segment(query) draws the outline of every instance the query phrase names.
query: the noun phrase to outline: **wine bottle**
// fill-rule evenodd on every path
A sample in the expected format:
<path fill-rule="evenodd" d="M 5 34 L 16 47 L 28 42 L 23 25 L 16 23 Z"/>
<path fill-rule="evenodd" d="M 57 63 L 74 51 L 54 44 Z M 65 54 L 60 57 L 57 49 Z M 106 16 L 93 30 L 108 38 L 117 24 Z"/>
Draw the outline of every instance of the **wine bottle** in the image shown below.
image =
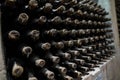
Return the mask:
<path fill-rule="evenodd" d="M 94 40 L 99 40 L 99 37 L 97 36 L 93 37 L 96 39 Z"/>
<path fill-rule="evenodd" d="M 92 50 L 96 50 L 96 45 L 89 45 L 94 49 Z"/>
<path fill-rule="evenodd" d="M 70 2 L 70 0 L 61 0 L 61 3 L 66 3 Z"/>
<path fill-rule="evenodd" d="M 107 49 L 111 50 L 115 49 L 115 46 L 113 44 L 109 44 L 108 46 L 107 44 Z"/>
<path fill-rule="evenodd" d="M 98 57 L 99 56 L 100 57 L 101 56 L 101 52 L 97 51 L 93 52 L 93 54 L 94 54 Z"/>
<path fill-rule="evenodd" d="M 98 14 L 94 14 L 94 16 L 97 20 L 99 16 Z M 97 9 L 97 8 L 96 7 L 96 9 Z"/>
<path fill-rule="evenodd" d="M 7 68 L 8 71 L 13 78 L 18 78 L 16 79 L 22 78 L 25 71 L 25 69 L 23 65 L 23 63 L 20 63 L 22 62 L 18 59 L 14 58 L 10 58 L 8 61 Z"/>
<path fill-rule="evenodd" d="M 38 4 L 37 0 L 30 0 L 28 4 L 28 8 L 31 10 L 38 8 Z"/>
<path fill-rule="evenodd" d="M 44 76 L 48 79 L 50 80 L 54 79 L 55 75 L 54 72 L 51 71 L 46 68 L 43 68 L 41 71 Z"/>
<path fill-rule="evenodd" d="M 113 37 L 113 33 L 109 33 L 111 34 L 106 34 L 106 38 L 112 38 Z"/>
<path fill-rule="evenodd" d="M 65 3 L 65 5 L 71 7 L 77 4 L 78 1 L 76 0 L 71 0 L 73 1 L 69 1 L 68 3 Z"/>
<path fill-rule="evenodd" d="M 86 56 L 80 55 L 79 57 L 80 59 L 84 59 L 86 61 L 90 61 L 92 58 L 90 56 Z"/>
<path fill-rule="evenodd" d="M 59 34 L 62 38 L 66 36 L 70 33 L 67 29 L 63 29 L 58 31 Z"/>
<path fill-rule="evenodd" d="M 40 16 L 39 18 L 34 20 L 34 23 L 37 23 L 38 25 L 42 25 L 46 23 L 47 21 L 47 17 L 45 16 Z"/>
<path fill-rule="evenodd" d="M 77 10 L 74 14 L 74 15 L 76 18 L 79 17 L 81 18 L 83 16 L 83 12 L 81 10 Z"/>
<path fill-rule="evenodd" d="M 34 76 L 33 73 L 29 72 L 28 75 L 28 80 L 38 80 L 37 77 Z"/>
<path fill-rule="evenodd" d="M 65 75 L 67 73 L 67 69 L 64 67 L 57 65 L 56 64 L 55 69 L 57 69 L 57 71 L 58 71 L 63 75 Z"/>
<path fill-rule="evenodd" d="M 52 30 L 45 31 L 45 35 L 47 36 L 47 34 L 49 38 L 49 36 L 52 37 L 56 37 L 58 33 L 58 30 L 56 29 L 50 29 Z"/>
<path fill-rule="evenodd" d="M 70 31 L 70 37 L 71 37 L 75 38 L 77 34 L 77 30 L 73 29 Z"/>
<path fill-rule="evenodd" d="M 63 77 L 65 78 L 63 79 L 68 80 L 74 80 L 73 77 L 67 75 Z"/>
<path fill-rule="evenodd" d="M 35 55 L 32 55 L 30 58 L 30 60 L 32 63 L 33 64 L 37 67 L 43 68 L 45 66 L 46 62 L 44 59 L 42 59 Z"/>
<path fill-rule="evenodd" d="M 65 52 L 59 50 L 56 55 L 60 57 L 64 60 L 70 60 L 71 58 L 71 54 L 67 52 L 63 53 Z"/>
<path fill-rule="evenodd" d="M 33 31 L 28 32 L 28 36 L 32 39 L 34 40 L 38 40 L 40 37 L 40 31 L 36 30 L 31 30 Z"/>
<path fill-rule="evenodd" d="M 60 61 L 60 57 L 52 55 L 53 54 L 49 53 L 45 56 L 45 59 L 53 63 L 54 64 L 58 64 Z"/>
<path fill-rule="evenodd" d="M 73 56 L 79 56 L 80 55 L 79 51 L 75 50 L 68 50 L 67 52 L 71 54 Z"/>
<path fill-rule="evenodd" d="M 93 22 L 90 20 L 88 20 L 88 26 L 93 26 Z M 88 18 L 90 18 L 89 15 Z M 89 32 L 90 32 L 90 31 L 89 30 Z"/>
<path fill-rule="evenodd" d="M 89 41 L 89 38 L 83 38 L 82 41 L 83 46 L 84 45 L 88 45 Z"/>
<path fill-rule="evenodd" d="M 96 29 L 96 32 L 99 33 L 100 33 L 100 29 Z"/>
<path fill-rule="evenodd" d="M 18 40 L 20 37 L 20 33 L 16 30 L 12 30 L 8 32 L 8 38 L 11 40 Z"/>
<path fill-rule="evenodd" d="M 44 50 L 45 51 L 49 50 L 51 48 L 51 44 L 47 42 L 45 43 L 39 43 L 37 47 L 40 49 Z"/>
<path fill-rule="evenodd" d="M 82 26 L 86 26 L 87 25 L 87 21 L 86 20 L 82 20 L 81 23 Z"/>
<path fill-rule="evenodd" d="M 90 33 L 90 29 L 86 29 L 85 32 L 88 36 Z"/>
<path fill-rule="evenodd" d="M 100 40 L 103 40 L 103 42 L 105 38 L 104 37 L 104 36 L 99 36 Z"/>
<path fill-rule="evenodd" d="M 80 25 L 80 21 L 78 19 L 74 19 L 76 20 L 73 20 L 73 26 L 76 28 Z M 76 29 L 76 33 L 79 33 L 77 31 Z M 74 29 L 73 28 L 73 30 L 74 30 Z"/>
<path fill-rule="evenodd" d="M 94 37 L 89 37 L 89 41 L 90 43 L 94 43 L 95 41 Z"/>
<path fill-rule="evenodd" d="M 83 65 L 85 62 L 86 61 L 82 59 L 78 59 L 76 58 L 72 61 L 74 62 L 78 65 Z"/>
<path fill-rule="evenodd" d="M 79 71 L 83 73 L 87 72 L 88 70 L 89 72 L 89 68 L 87 67 L 82 66 L 78 66 L 77 69 Z"/>
<path fill-rule="evenodd" d="M 5 4 L 8 6 L 12 7 L 15 6 L 16 0 L 5 0 Z"/>
<path fill-rule="evenodd" d="M 68 10 L 64 11 L 64 15 L 65 14 L 68 16 L 72 16 L 74 13 L 74 8 L 69 8 Z"/>
<path fill-rule="evenodd" d="M 94 18 L 94 13 L 92 11 L 89 15 L 90 19 Z"/>
<path fill-rule="evenodd" d="M 73 77 L 74 78 L 80 79 L 82 74 L 82 73 L 76 70 L 70 70 L 66 73 L 69 75 Z"/>
<path fill-rule="evenodd" d="M 91 63 L 84 63 L 83 66 L 91 68 L 93 68 L 95 65 Z"/>
<path fill-rule="evenodd" d="M 95 20 L 93 23 L 93 24 L 95 28 L 98 24 Z"/>
<path fill-rule="evenodd" d="M 83 0 L 78 3 L 84 4 L 89 2 L 91 0 Z"/>
<path fill-rule="evenodd" d="M 87 11 L 84 11 L 83 13 L 84 19 L 89 17 L 87 16 L 89 15 Z"/>
<path fill-rule="evenodd" d="M 52 46 L 57 49 L 63 49 L 64 47 L 64 43 L 62 42 L 52 42 Z"/>
<path fill-rule="evenodd" d="M 67 8 L 63 5 L 60 6 L 52 11 L 55 13 L 60 14 L 62 14 L 66 9 Z"/>
<path fill-rule="evenodd" d="M 74 42 L 75 46 L 80 47 L 81 47 L 82 43 L 82 40 L 80 39 L 76 39 L 78 40 L 74 40 Z"/>
<path fill-rule="evenodd" d="M 20 77 L 24 71 L 24 68 L 20 65 L 16 63 L 14 63 L 12 71 L 12 75 L 15 77 Z"/>
<path fill-rule="evenodd" d="M 102 50 L 96 53 L 101 55 L 96 57 L 103 59 L 107 57 L 107 55 L 106 55 L 104 50 Z"/>
<path fill-rule="evenodd" d="M 78 36 L 82 36 L 85 35 L 85 30 L 81 29 L 79 29 L 78 32 Z"/>
<path fill-rule="evenodd" d="M 110 44 L 114 42 L 114 40 L 110 39 L 106 39 L 106 44 Z"/>
<path fill-rule="evenodd" d="M 77 64 L 76 64 L 72 62 L 66 61 L 62 63 L 62 65 L 69 69 L 76 69 L 77 68 Z"/>
<path fill-rule="evenodd" d="M 105 29 L 105 32 L 112 32 L 112 30 L 110 29 Z"/>
<path fill-rule="evenodd" d="M 87 4 L 91 5 L 95 2 L 92 1 L 89 1 Z"/>
<path fill-rule="evenodd" d="M 97 42 L 96 47 L 99 48 L 103 47 L 102 43 L 98 43 Z"/>
<path fill-rule="evenodd" d="M 99 61 L 97 60 L 90 60 L 92 61 L 88 61 L 89 63 L 98 64 L 99 64 Z"/>
<path fill-rule="evenodd" d="M 82 46 L 85 50 L 86 48 L 88 52 L 92 52 L 93 50 L 94 49 L 90 46 Z"/>
<path fill-rule="evenodd" d="M 28 58 L 32 53 L 33 50 L 32 49 L 30 46 L 22 46 L 21 51 L 22 55 L 24 56 L 24 55 Z"/>
<path fill-rule="evenodd" d="M 81 53 L 87 53 L 87 49 L 83 48 L 75 48 L 75 50 L 79 51 Z"/>
<path fill-rule="evenodd" d="M 67 17 L 67 18 L 63 20 L 63 23 L 68 26 L 68 25 L 72 25 L 73 23 L 72 19 L 70 18 L 72 17 Z"/>
<path fill-rule="evenodd" d="M 95 29 L 91 29 L 91 33 L 94 34 L 95 33 Z"/>
<path fill-rule="evenodd" d="M 43 6 L 43 11 L 44 13 L 48 13 L 52 12 L 53 6 L 51 3 L 46 3 L 44 7 Z"/>
<path fill-rule="evenodd" d="M 70 41 L 63 41 L 65 46 L 68 47 L 72 47 L 74 45 L 74 41 L 72 40 L 68 40 Z"/>
<path fill-rule="evenodd" d="M 55 25 L 57 25 L 61 23 L 62 23 L 62 18 L 60 16 L 56 16 L 50 20 L 48 21 L 51 23 Z"/>
<path fill-rule="evenodd" d="M 17 19 L 17 20 L 19 23 L 24 25 L 27 24 L 27 23 L 29 19 L 29 18 L 28 14 L 24 13 L 20 13 Z"/>

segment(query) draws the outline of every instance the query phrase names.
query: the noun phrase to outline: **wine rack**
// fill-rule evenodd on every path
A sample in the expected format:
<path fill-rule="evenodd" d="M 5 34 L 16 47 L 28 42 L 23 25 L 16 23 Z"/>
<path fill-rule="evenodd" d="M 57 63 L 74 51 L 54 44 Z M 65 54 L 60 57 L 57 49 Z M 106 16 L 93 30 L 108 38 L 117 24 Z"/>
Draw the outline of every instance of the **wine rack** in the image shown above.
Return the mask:
<path fill-rule="evenodd" d="M 2 2 L 1 1 L 2 21 L 2 38 L 7 71 L 7 79 L 10 80 L 82 80 L 82 76 L 88 75 L 89 70 L 90 71 L 94 71 L 94 68 L 98 66 L 98 64 L 100 64 L 105 61 L 114 54 L 114 46 L 112 43 L 115 41 L 112 39 L 113 35 L 110 22 L 109 21 L 112 19 L 106 17 L 109 13 L 104 10 L 106 9 L 103 8 L 95 2 L 91 0 L 6 0 Z"/>

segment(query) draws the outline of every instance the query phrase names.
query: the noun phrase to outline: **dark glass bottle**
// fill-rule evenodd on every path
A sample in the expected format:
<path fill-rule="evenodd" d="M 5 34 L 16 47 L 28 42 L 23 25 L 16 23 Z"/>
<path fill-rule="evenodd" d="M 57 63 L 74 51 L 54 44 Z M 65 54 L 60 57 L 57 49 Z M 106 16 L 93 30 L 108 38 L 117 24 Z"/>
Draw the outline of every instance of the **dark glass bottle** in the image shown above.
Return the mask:
<path fill-rule="evenodd" d="M 16 30 L 12 30 L 8 32 L 8 38 L 9 40 L 13 40 L 14 41 L 19 39 L 20 37 L 20 32 L 19 32 Z"/>
<path fill-rule="evenodd" d="M 7 64 L 7 71 L 9 75 L 10 78 L 11 76 L 11 78 L 16 80 L 17 79 L 26 79 L 28 78 L 24 76 L 28 75 L 26 74 L 26 70 L 25 67 L 24 62 L 20 61 L 20 59 L 19 58 L 11 57 L 13 58 L 9 58 Z"/>
<path fill-rule="evenodd" d="M 24 68 L 19 64 L 15 62 L 12 69 L 12 76 L 17 77 L 17 78 L 21 76 L 23 74 L 24 70 Z"/>
<path fill-rule="evenodd" d="M 49 63 L 47 63 L 51 65 L 54 64 L 58 64 L 60 61 L 60 57 L 52 55 L 53 54 L 49 53 L 45 56 L 46 61 L 51 62 L 51 64 Z"/>
<path fill-rule="evenodd" d="M 71 54 L 67 52 L 64 52 L 59 50 L 56 55 L 60 57 L 64 60 L 70 60 L 71 58 Z"/>
<path fill-rule="evenodd" d="M 46 51 L 50 49 L 51 48 L 51 44 L 47 42 L 48 43 L 39 43 L 37 47 L 37 49 L 40 49 Z"/>
<path fill-rule="evenodd" d="M 28 4 L 28 8 L 31 10 L 33 10 L 37 8 L 38 8 L 38 1 L 36 0 L 30 0 Z"/>
<path fill-rule="evenodd" d="M 77 64 L 76 64 L 72 62 L 66 61 L 62 63 L 62 65 L 69 69 L 76 69 L 77 68 Z"/>
<path fill-rule="evenodd" d="M 63 66 L 56 65 L 54 68 L 56 72 L 56 73 L 60 73 L 61 75 L 65 75 L 67 72 L 67 68 L 65 67 L 61 67 Z"/>
<path fill-rule="evenodd" d="M 45 78 L 50 80 L 54 79 L 55 75 L 54 72 L 51 71 L 46 68 L 43 68 L 41 71 L 41 72 L 45 77 Z"/>
<path fill-rule="evenodd" d="M 29 19 L 29 18 L 28 14 L 24 13 L 20 13 L 17 19 L 17 21 L 21 24 L 26 25 Z"/>
<path fill-rule="evenodd" d="M 73 77 L 73 78 L 80 79 L 82 74 L 82 73 L 76 70 L 70 70 L 66 73 L 69 75 Z"/>
<path fill-rule="evenodd" d="M 38 80 L 38 78 L 34 76 L 34 74 L 30 72 L 28 74 L 28 80 Z"/>
<path fill-rule="evenodd" d="M 45 66 L 46 62 L 45 60 L 38 57 L 39 56 L 32 55 L 31 57 L 30 55 L 30 60 L 32 64 L 33 64 L 37 67 L 39 68 L 43 68 Z"/>
<path fill-rule="evenodd" d="M 73 77 L 66 75 L 64 77 L 65 80 L 74 80 Z"/>
<path fill-rule="evenodd" d="M 21 50 L 22 55 L 27 57 L 27 58 L 33 53 L 33 49 L 29 46 L 23 46 L 22 45 Z"/>
<path fill-rule="evenodd" d="M 39 40 L 40 36 L 40 31 L 36 30 L 32 30 L 28 32 L 28 37 L 30 37 L 30 39 L 35 40 Z"/>
<path fill-rule="evenodd" d="M 52 42 L 52 46 L 57 49 L 63 49 L 64 48 L 64 44 L 61 40 L 61 42 Z"/>

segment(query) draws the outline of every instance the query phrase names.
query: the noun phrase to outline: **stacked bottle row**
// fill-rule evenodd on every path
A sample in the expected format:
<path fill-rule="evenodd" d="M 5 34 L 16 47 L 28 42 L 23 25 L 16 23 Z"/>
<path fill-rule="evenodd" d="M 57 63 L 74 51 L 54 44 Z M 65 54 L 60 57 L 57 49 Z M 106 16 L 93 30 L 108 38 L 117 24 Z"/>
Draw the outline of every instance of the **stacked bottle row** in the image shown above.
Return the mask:
<path fill-rule="evenodd" d="M 120 24 L 120 11 L 119 10 L 120 8 L 119 3 L 120 5 L 120 0 L 115 0 L 116 8 L 117 21 L 118 25 L 119 32 L 120 34 L 120 28 L 119 30 Z"/>
<path fill-rule="evenodd" d="M 8 80 L 82 80 L 81 76 L 87 75 L 89 71 L 93 71 L 95 66 L 96 67 L 111 56 L 114 52 L 114 48 L 113 44 L 114 40 L 112 39 L 113 35 L 111 28 L 107 29 L 112 25 L 107 22 L 111 20 L 105 16 L 109 13 L 107 13 L 104 8 L 103 8 L 92 0 L 25 0 L 23 1 L 19 0 L 7 0 L 3 2 L 2 3 L 2 34 L 4 46 L 4 51 L 6 60 Z"/>

